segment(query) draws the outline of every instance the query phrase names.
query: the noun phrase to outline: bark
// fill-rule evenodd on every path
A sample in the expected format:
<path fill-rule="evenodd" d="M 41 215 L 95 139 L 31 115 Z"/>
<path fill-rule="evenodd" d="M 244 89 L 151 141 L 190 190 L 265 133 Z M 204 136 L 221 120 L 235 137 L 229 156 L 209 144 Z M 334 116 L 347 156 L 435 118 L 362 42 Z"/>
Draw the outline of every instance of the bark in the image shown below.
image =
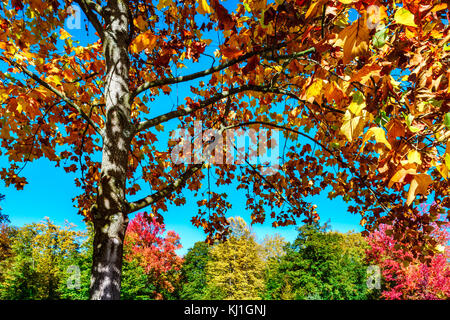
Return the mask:
<path fill-rule="evenodd" d="M 121 273 L 123 254 L 123 242 L 128 222 L 128 210 L 125 197 L 126 175 L 131 132 L 128 78 L 129 70 L 128 43 L 129 39 L 128 26 L 128 0 L 114 0 L 109 2 L 103 13 L 106 22 L 103 43 L 106 66 L 105 94 L 106 112 L 106 122 L 103 134 L 103 148 L 101 172 L 101 178 L 96 206 L 93 210 L 93 218 L 95 234 L 93 248 L 93 260 L 90 291 L 90 298 L 94 300 L 113 300 L 120 299 Z"/>

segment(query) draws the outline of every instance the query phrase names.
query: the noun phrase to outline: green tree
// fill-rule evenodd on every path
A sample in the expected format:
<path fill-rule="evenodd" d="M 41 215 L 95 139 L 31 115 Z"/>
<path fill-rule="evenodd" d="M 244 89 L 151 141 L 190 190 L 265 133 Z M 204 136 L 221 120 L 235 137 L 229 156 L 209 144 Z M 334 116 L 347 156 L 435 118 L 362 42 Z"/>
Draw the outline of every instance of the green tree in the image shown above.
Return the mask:
<path fill-rule="evenodd" d="M 264 287 L 264 263 L 261 253 L 261 246 L 255 241 L 255 236 L 242 218 L 238 217 L 229 219 L 232 231 L 230 237 L 224 242 L 215 244 L 212 248 L 210 252 L 211 259 L 207 262 L 207 282 L 206 297 L 210 299 L 235 299 L 239 300 L 254 299 L 261 299 L 261 294 Z"/>
<path fill-rule="evenodd" d="M 265 284 L 264 299 L 270 299 L 271 297 L 270 293 L 274 284 L 272 280 L 277 272 L 277 269 L 281 259 L 285 254 L 285 247 L 287 243 L 284 238 L 279 235 L 278 233 L 273 236 L 266 236 L 263 241 L 261 246 L 262 252 L 262 256 L 265 264 L 264 273 L 264 280 Z"/>
<path fill-rule="evenodd" d="M 366 245 L 364 240 L 360 234 L 351 232 L 345 234 L 329 231 L 327 225 L 321 227 L 317 223 L 310 225 L 305 225 L 297 229 L 299 233 L 294 242 L 286 247 L 286 254 L 281 258 L 277 267 L 272 273 L 266 283 L 266 297 L 273 299 L 324 299 L 328 300 L 349 299 L 364 299 L 366 295 L 366 267 L 363 262 Z"/>
<path fill-rule="evenodd" d="M 73 258 L 77 253 L 80 247 L 78 240 L 82 233 L 73 230 L 73 225 L 67 225 L 63 228 L 55 225 L 47 218 L 45 222 L 29 224 L 17 229 L 17 233 L 13 237 L 11 248 L 13 254 L 8 258 L 9 268 L 4 274 L 4 278 L 0 286 L 0 298 L 5 299 L 56 299 L 61 298 L 61 290 L 62 285 L 67 284 L 63 281 L 67 278 L 66 269 L 73 262 Z"/>
<path fill-rule="evenodd" d="M 206 288 L 207 284 L 206 277 L 206 268 L 210 257 L 209 253 L 210 249 L 210 245 L 205 242 L 201 241 L 195 243 L 193 247 L 189 249 L 187 254 L 186 254 L 182 270 L 183 285 L 181 293 L 181 298 L 185 300 L 200 300 L 205 298 Z"/>

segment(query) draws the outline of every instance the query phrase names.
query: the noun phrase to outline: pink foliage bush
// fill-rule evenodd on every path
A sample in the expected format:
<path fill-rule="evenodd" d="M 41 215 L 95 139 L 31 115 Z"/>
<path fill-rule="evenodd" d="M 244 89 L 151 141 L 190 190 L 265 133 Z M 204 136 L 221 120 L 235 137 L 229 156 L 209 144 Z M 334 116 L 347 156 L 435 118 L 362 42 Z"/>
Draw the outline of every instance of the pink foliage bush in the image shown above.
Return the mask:
<path fill-rule="evenodd" d="M 384 287 L 382 293 L 382 298 L 391 300 L 398 299 L 410 299 L 425 300 L 446 299 L 450 298 L 450 267 L 449 263 L 450 253 L 448 243 L 449 239 L 448 228 L 448 223 L 440 225 L 434 223 L 433 237 L 436 241 L 436 253 L 430 259 L 429 263 L 422 262 L 411 254 L 400 247 L 391 235 L 390 231 L 393 227 L 386 225 L 381 225 L 378 230 L 369 235 L 368 240 L 370 248 L 366 253 L 368 262 L 380 266 L 384 282 Z"/>

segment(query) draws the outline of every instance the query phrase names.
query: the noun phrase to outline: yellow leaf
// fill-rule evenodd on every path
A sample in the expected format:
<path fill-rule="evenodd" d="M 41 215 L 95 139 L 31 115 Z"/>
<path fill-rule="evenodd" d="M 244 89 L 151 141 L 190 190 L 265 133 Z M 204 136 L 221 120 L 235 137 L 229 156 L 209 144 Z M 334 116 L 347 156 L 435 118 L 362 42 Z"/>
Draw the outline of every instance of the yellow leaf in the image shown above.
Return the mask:
<path fill-rule="evenodd" d="M 304 94 L 304 99 L 311 103 L 315 100 L 321 105 L 322 99 L 323 92 L 322 94 L 323 81 L 321 79 L 317 79 L 307 88 Z"/>
<path fill-rule="evenodd" d="M 157 6 L 157 9 L 160 10 L 166 7 L 171 5 L 172 4 L 172 0 L 160 0 Z"/>
<path fill-rule="evenodd" d="M 348 110 L 344 114 L 343 120 L 343 124 L 341 127 L 340 132 L 351 142 L 355 138 L 359 137 L 359 136 L 363 131 L 365 125 L 372 119 L 372 115 L 365 110 L 361 110 L 363 111 L 357 117 Z"/>
<path fill-rule="evenodd" d="M 359 152 L 362 152 L 365 144 L 372 136 L 375 136 L 375 139 L 377 143 L 382 143 L 391 150 L 391 145 L 387 140 L 385 135 L 385 131 L 382 128 L 378 127 L 373 127 L 368 130 L 364 136 L 362 144 L 360 149 Z"/>
<path fill-rule="evenodd" d="M 414 21 L 414 15 L 408 10 L 404 8 L 401 8 L 397 10 L 394 16 L 394 19 L 396 23 L 406 25 L 406 26 L 417 27 L 417 26 Z"/>
<path fill-rule="evenodd" d="M 450 154 L 448 153 L 446 153 L 444 158 L 445 160 L 445 164 L 450 171 Z"/>
<path fill-rule="evenodd" d="M 64 40 L 71 37 L 71 34 L 66 31 L 62 28 L 61 27 L 60 32 L 61 36 L 60 37 L 61 40 Z"/>
<path fill-rule="evenodd" d="M 368 49 L 368 44 L 370 39 L 369 30 L 367 26 L 367 13 L 365 13 L 358 20 L 354 22 L 339 33 L 338 38 L 335 45 L 343 47 L 343 55 L 344 53 L 343 62 L 348 64 L 352 59 L 356 57 L 364 54 Z"/>
<path fill-rule="evenodd" d="M 423 194 L 423 195 L 427 193 L 428 186 L 432 183 L 432 178 L 427 174 L 417 174 L 411 182 L 407 197 L 407 204 L 408 206 L 412 203 L 415 198 L 416 194 Z"/>
<path fill-rule="evenodd" d="M 422 165 L 421 156 L 419 152 L 415 150 L 410 150 L 407 155 L 408 161 L 410 163 L 417 163 L 418 165 Z"/>
<path fill-rule="evenodd" d="M 308 19 L 309 17 L 313 17 L 317 16 L 319 12 L 322 12 L 324 3 L 328 1 L 324 0 L 320 0 L 310 5 L 305 15 L 305 19 Z"/>
<path fill-rule="evenodd" d="M 212 11 L 206 0 L 196 0 L 198 3 L 197 11 L 199 14 L 203 14 L 203 15 L 212 13 Z"/>
<path fill-rule="evenodd" d="M 160 124 L 156 125 L 155 128 L 156 130 L 161 132 L 162 131 L 164 130 L 164 126 L 163 126 Z"/>
<path fill-rule="evenodd" d="M 388 186 L 390 189 L 394 183 L 399 182 L 403 182 L 405 176 L 409 174 L 414 175 L 416 174 L 416 169 L 414 168 L 404 169 L 406 168 L 402 168 L 396 172 L 390 180 Z"/>
<path fill-rule="evenodd" d="M 351 96 L 352 96 L 352 101 L 348 107 L 348 110 L 352 112 L 351 113 L 357 116 L 361 114 L 362 110 L 366 107 L 365 98 L 363 94 L 359 91 L 355 91 Z"/>
<path fill-rule="evenodd" d="M 437 169 L 441 174 L 446 181 L 449 176 L 449 171 L 448 167 L 444 164 L 441 164 L 436 166 Z"/>
<path fill-rule="evenodd" d="M 430 11 L 435 12 L 437 12 L 438 11 L 447 9 L 448 5 L 445 3 L 441 3 L 439 4 L 438 4 Z"/>
<path fill-rule="evenodd" d="M 57 85 L 62 85 L 61 80 L 62 79 L 58 76 L 56 75 L 52 75 L 48 77 L 47 77 L 46 81 L 50 84 L 54 86 Z"/>

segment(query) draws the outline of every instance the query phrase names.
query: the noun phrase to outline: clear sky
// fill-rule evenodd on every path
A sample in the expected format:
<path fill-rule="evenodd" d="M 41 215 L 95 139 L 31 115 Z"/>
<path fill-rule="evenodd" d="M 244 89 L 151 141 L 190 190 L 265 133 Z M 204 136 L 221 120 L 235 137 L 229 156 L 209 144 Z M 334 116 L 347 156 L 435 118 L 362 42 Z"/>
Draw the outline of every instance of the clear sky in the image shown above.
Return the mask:
<path fill-rule="evenodd" d="M 0 193 L 7 196 L 1 204 L 4 213 L 9 216 L 12 224 L 17 226 L 40 221 L 48 217 L 55 223 L 59 225 L 64 224 L 65 220 L 78 226 L 79 230 L 86 228 L 81 216 L 77 215 L 77 210 L 73 205 L 72 200 L 80 191 L 74 184 L 74 177 L 81 175 L 77 173 L 67 174 L 62 167 L 56 168 L 54 164 L 45 159 L 41 159 L 28 164 L 22 172 L 29 182 L 22 191 L 18 191 L 11 187 L 7 189 L 2 181 L 0 185 Z M 173 230 L 180 235 L 183 247 L 178 253 L 183 254 L 197 241 L 205 240 L 203 230 L 193 227 L 190 220 L 198 211 L 196 202 L 201 198 L 195 199 L 189 190 L 185 190 L 187 201 L 186 205 L 180 207 L 168 206 L 168 211 L 164 215 L 167 230 Z M 360 217 L 351 214 L 346 211 L 348 204 L 340 199 L 331 200 L 327 198 L 328 191 L 312 198 L 323 223 L 330 220 L 332 229 L 343 232 L 352 230 L 359 231 L 363 229 L 359 226 Z M 228 200 L 233 206 L 226 216 L 242 216 L 249 224 L 251 215 L 245 209 L 246 198 L 241 191 L 236 190 L 237 182 L 223 189 L 228 193 Z M 272 228 L 270 218 L 264 225 L 257 224 L 252 227 L 261 240 L 267 234 L 279 233 L 288 241 L 294 240 L 296 236 L 295 226 Z M 173 108 L 177 101 L 176 94 L 180 96 L 180 103 L 184 102 L 190 83 L 183 87 L 180 84 L 180 91 L 176 90 L 169 96 L 163 97 L 158 105 Z M 74 40 L 79 40 L 81 45 L 94 41 L 92 28 L 89 29 L 89 35 L 84 31 L 84 23 L 80 30 L 68 30 L 72 35 Z M 210 66 L 211 61 L 209 60 L 203 65 L 198 65 L 193 69 L 189 68 L 188 72 L 198 71 Z M 6 156 L 0 156 L 0 168 L 9 167 Z M 160 114 L 170 110 L 157 110 Z M 143 192 L 150 190 L 144 187 Z"/>

